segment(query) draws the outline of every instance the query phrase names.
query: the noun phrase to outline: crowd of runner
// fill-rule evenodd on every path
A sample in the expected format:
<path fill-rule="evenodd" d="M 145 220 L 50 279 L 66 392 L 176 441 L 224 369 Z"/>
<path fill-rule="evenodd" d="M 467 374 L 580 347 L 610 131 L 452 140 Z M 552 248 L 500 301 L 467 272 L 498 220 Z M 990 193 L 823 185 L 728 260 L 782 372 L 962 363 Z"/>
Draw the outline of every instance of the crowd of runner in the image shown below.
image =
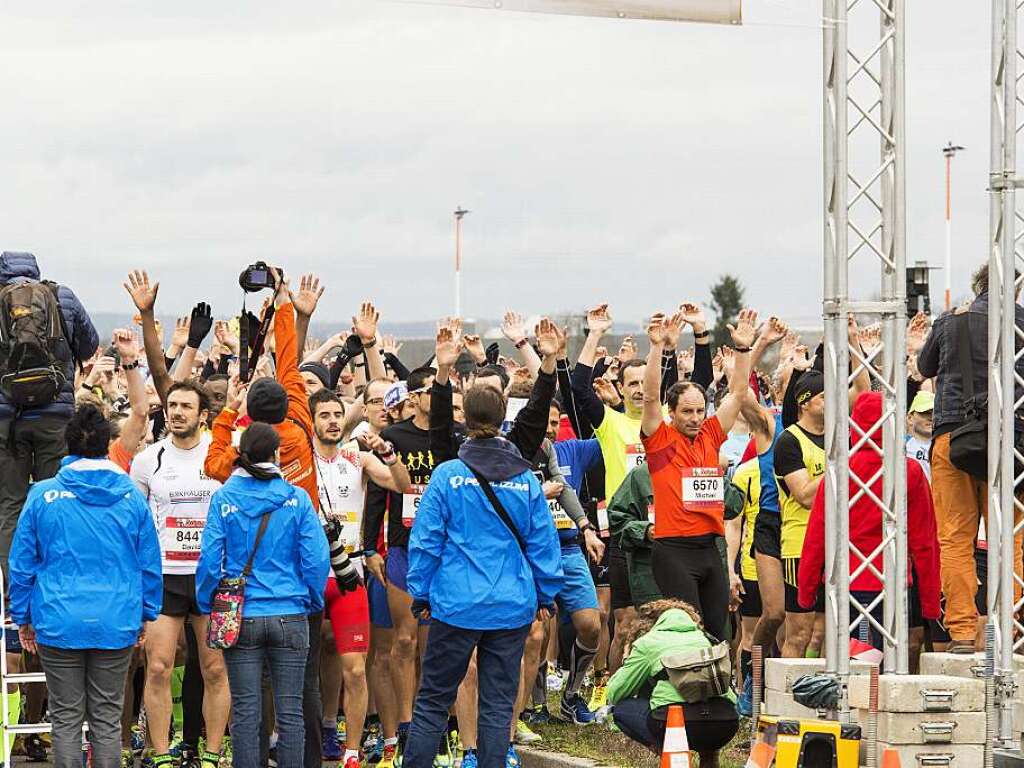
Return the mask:
<path fill-rule="evenodd" d="M 729 343 L 715 351 L 704 311 L 691 301 L 649 317 L 645 355 L 630 336 L 613 353 L 601 345 L 614 325 L 609 303 L 589 309 L 581 352 L 570 360 L 565 331 L 545 317 L 532 329 L 514 312 L 506 313 L 500 330 L 515 351 L 509 359 L 450 317 L 438 322 L 434 354 L 410 361 L 382 330 L 375 305 L 363 302 L 347 327 L 320 343 L 308 330 L 327 287 L 316 277 L 277 274 L 260 314 L 218 318 L 204 301 L 166 330 L 156 318 L 159 283 L 137 270 L 124 283 L 136 324 L 100 341 L 85 310 L 66 286 L 54 287 L 74 374 L 52 403 L 38 409 L 15 407 L 0 393 L 0 551 L 8 592 L 8 670 L 54 669 L 59 662 L 36 613 L 55 600 L 72 623 L 100 605 L 64 597 L 58 577 L 43 576 L 47 504 L 75 499 L 73 483 L 90 484 L 89 461 L 128 476 L 149 509 L 153 541 L 138 545 L 141 642 L 124 654 L 124 694 L 120 725 L 121 765 L 161 767 L 233 764 L 380 766 L 436 766 L 519 765 L 515 745 L 541 741 L 536 727 L 558 718 L 580 727 L 611 727 L 656 749 L 660 739 L 657 711 L 680 698 L 658 671 L 658 655 L 680 643 L 731 641 L 736 657 L 735 690 L 686 714 L 706 726 L 692 747 L 709 766 L 752 706 L 752 646 L 762 646 L 766 656 L 816 657 L 824 644 L 824 354 L 778 319 L 743 309 L 728 328 Z M 933 322 L 921 313 L 909 320 L 905 349 L 886 349 L 879 328 L 849 322 L 851 443 L 850 479 L 851 594 L 875 616 L 854 631 L 880 649 L 882 566 L 881 388 L 860 361 L 907 356 L 906 428 L 911 666 L 923 647 L 971 653 L 978 646 L 985 607 L 985 483 L 951 463 L 950 435 L 969 418 L 961 355 L 966 339 L 974 391 L 985 393 L 987 271 L 974 277 L 975 300 Z M 298 599 L 259 614 L 305 616 L 288 662 L 211 648 L 211 601 L 233 562 L 244 563 L 255 533 L 236 546 L 236 512 L 262 526 L 255 539 L 298 546 Z M 30 683 L 5 692 L 13 719 L 37 723 L 46 713 L 47 687 Z M 0 255 L 0 285 L 39 282 L 39 270 L 30 254 Z M 269 555 L 256 563 L 256 581 L 273 593 L 288 570 Z M 462 509 L 461 486 L 486 487 L 493 508 Z M 34 760 L 47 757 L 48 739 L 28 734 L 14 746 Z M 290 508 L 295 528 L 266 529 L 270 508 Z M 507 575 L 519 541 L 526 587 Z M 490 534 L 507 537 L 512 554 L 480 544 Z M 90 454 L 89 440 L 110 433 L 102 456 Z M 100 713 L 89 711 L 90 732 L 102 727 Z M 479 453 L 497 440 L 502 456 Z M 526 512 L 512 509 L 521 486 Z M 121 648 L 117 643 L 69 647 Z"/>

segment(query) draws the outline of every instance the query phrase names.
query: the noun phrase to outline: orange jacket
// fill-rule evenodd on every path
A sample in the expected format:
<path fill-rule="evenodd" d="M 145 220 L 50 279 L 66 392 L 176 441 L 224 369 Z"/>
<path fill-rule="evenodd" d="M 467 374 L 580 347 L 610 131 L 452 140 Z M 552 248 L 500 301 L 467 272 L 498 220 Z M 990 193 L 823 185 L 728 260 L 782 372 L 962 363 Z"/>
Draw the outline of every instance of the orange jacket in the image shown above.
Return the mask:
<path fill-rule="evenodd" d="M 283 422 L 273 425 L 280 437 L 281 469 L 285 479 L 308 492 L 315 510 L 320 507 L 312 444 L 313 424 L 304 383 L 298 369 L 298 353 L 293 304 L 287 303 L 277 309 L 274 320 L 274 332 L 276 344 L 277 380 L 286 390 L 289 403 L 287 417 Z M 224 483 L 233 471 L 238 452 L 231 442 L 237 413 L 225 408 L 214 421 L 212 431 L 213 439 L 204 465 L 207 476 Z"/>

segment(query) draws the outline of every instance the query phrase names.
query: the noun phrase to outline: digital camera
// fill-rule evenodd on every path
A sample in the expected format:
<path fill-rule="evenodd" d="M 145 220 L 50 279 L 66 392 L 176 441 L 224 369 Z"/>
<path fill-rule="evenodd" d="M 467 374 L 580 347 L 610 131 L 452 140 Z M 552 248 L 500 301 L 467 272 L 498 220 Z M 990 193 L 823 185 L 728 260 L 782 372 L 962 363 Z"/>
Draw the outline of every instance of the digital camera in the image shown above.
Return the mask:
<path fill-rule="evenodd" d="M 246 292 L 258 292 L 265 289 L 273 289 L 275 286 L 272 268 L 262 261 L 259 261 L 249 266 L 240 274 L 239 283 L 242 289 Z M 283 275 L 282 270 L 277 270 L 279 274 Z"/>

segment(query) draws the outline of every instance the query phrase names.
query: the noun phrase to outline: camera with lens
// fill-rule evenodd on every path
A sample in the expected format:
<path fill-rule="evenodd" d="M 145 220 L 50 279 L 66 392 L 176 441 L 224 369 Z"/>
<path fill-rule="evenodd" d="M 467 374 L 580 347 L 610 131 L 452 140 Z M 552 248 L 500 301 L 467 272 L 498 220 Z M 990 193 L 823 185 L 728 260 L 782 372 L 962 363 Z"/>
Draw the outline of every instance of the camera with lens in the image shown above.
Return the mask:
<path fill-rule="evenodd" d="M 271 289 L 275 288 L 274 278 L 272 268 L 262 261 L 259 261 L 249 266 L 240 274 L 239 281 L 240 287 L 246 292 L 250 292 L 254 293 L 266 289 Z M 283 272 L 278 268 L 277 273 L 283 277 Z"/>

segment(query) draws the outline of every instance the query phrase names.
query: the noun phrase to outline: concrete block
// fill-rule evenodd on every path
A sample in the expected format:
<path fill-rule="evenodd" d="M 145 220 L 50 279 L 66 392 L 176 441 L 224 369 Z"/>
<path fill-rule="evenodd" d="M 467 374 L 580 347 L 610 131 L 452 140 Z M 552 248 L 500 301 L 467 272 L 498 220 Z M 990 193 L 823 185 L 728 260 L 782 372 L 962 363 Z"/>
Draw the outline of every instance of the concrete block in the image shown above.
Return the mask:
<path fill-rule="evenodd" d="M 902 675 L 886 674 L 879 677 L 878 708 L 879 712 L 980 712 L 984 710 L 984 684 L 981 680 L 947 676 Z M 849 697 L 850 706 L 860 709 L 867 709 L 869 705 L 869 676 L 859 675 L 850 678 Z"/>
<path fill-rule="evenodd" d="M 983 744 L 985 740 L 986 718 L 984 712 L 948 713 L 912 713 L 878 712 L 877 735 L 878 740 L 893 744 Z M 869 714 L 867 710 L 857 710 L 858 722 L 867 727 Z"/>
<path fill-rule="evenodd" d="M 822 674 L 825 670 L 825 659 L 770 658 L 765 661 L 765 669 L 764 686 L 766 690 L 774 690 L 791 694 L 793 682 L 805 675 L 814 674 Z M 863 662 L 851 661 L 850 665 L 851 675 L 869 674 L 872 665 Z"/>
<path fill-rule="evenodd" d="M 902 745 L 886 743 L 879 740 L 877 744 L 877 765 L 881 765 L 882 757 L 886 748 L 894 748 L 901 759 L 899 764 L 908 768 L 917 768 L 924 766 L 959 768 L 980 768 L 984 761 L 984 746 L 979 744 L 960 744 Z"/>
<path fill-rule="evenodd" d="M 762 711 L 765 714 L 794 719 L 819 719 L 818 711 L 804 706 L 795 702 L 792 694 L 770 689 L 765 691 L 765 699 Z"/>
<path fill-rule="evenodd" d="M 981 678 L 984 672 L 985 664 L 985 653 L 965 654 L 939 653 L 927 652 L 921 655 L 920 670 L 921 675 L 949 675 L 959 677 L 972 677 Z M 1024 671 L 1024 655 L 1015 654 L 1013 658 L 1014 670 L 1019 673 Z"/>

